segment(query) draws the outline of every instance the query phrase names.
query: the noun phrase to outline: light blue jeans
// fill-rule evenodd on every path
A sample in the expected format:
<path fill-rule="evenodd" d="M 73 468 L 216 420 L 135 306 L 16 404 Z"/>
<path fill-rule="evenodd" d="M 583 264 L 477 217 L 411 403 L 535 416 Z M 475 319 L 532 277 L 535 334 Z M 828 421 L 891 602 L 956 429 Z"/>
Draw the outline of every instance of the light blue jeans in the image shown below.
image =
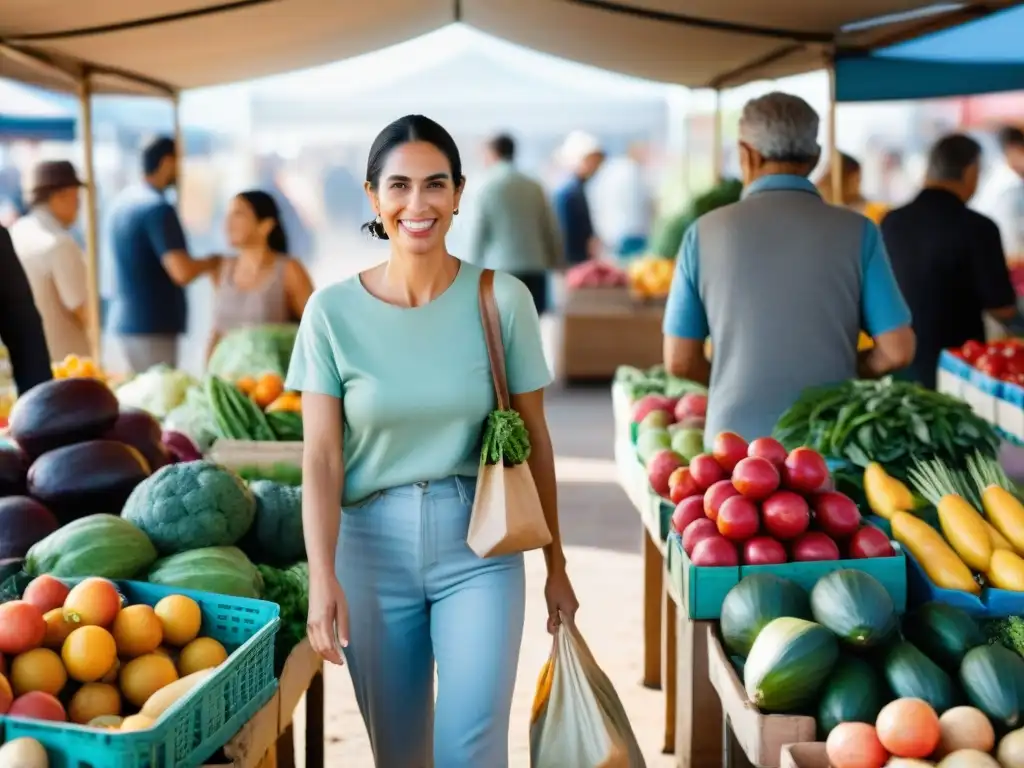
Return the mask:
<path fill-rule="evenodd" d="M 343 510 L 336 568 L 349 605 L 350 640 L 345 652 L 361 713 L 367 727 L 377 768 L 507 768 L 510 710 L 524 623 L 525 583 L 523 555 L 481 559 L 467 547 L 466 539 L 474 491 L 474 478 L 453 477 L 383 491 Z M 434 703 L 434 663 L 437 667 L 438 693 Z"/>

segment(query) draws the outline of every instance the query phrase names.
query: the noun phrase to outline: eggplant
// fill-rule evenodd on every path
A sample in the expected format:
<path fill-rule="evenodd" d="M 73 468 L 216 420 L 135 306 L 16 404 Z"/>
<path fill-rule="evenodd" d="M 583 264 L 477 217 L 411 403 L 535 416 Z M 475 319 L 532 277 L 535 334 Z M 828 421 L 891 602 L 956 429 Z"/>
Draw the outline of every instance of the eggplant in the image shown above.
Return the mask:
<path fill-rule="evenodd" d="M 152 473 L 171 462 L 170 456 L 162 441 L 162 429 L 158 420 L 150 413 L 141 409 L 122 406 L 117 420 L 112 428 L 104 435 L 102 439 L 118 441 L 136 448 L 146 460 Z"/>
<path fill-rule="evenodd" d="M 119 404 L 114 394 L 103 382 L 86 378 L 55 379 L 38 385 L 18 398 L 11 411 L 9 421 L 9 433 L 17 444 L 33 459 L 58 448 L 99 438 L 115 425 L 119 414 Z"/>

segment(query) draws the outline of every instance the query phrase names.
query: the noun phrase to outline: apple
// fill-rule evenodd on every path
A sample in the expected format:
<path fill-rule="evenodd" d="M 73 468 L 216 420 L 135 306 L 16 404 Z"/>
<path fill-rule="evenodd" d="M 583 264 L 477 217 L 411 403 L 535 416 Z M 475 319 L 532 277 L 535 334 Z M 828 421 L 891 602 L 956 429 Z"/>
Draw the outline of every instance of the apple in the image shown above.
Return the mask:
<path fill-rule="evenodd" d="M 638 432 L 642 432 L 651 429 L 666 429 L 672 422 L 672 417 L 668 412 L 661 410 L 655 410 L 648 413 L 638 424 Z"/>
<path fill-rule="evenodd" d="M 701 495 L 703 491 L 692 476 L 690 469 L 684 465 L 674 470 L 668 479 L 669 497 L 676 504 L 689 497 Z"/>
<path fill-rule="evenodd" d="M 668 498 L 670 493 L 669 484 L 669 479 L 673 472 L 685 464 L 684 459 L 676 452 L 669 450 L 662 450 L 654 455 L 647 466 L 648 479 L 652 489 L 660 496 Z"/>
<path fill-rule="evenodd" d="M 684 550 L 688 556 L 692 555 L 693 548 L 702 540 L 710 536 L 716 536 L 720 535 L 715 522 L 705 518 L 691 522 L 682 533 L 682 545 Z"/>
<path fill-rule="evenodd" d="M 783 470 L 783 480 L 786 487 L 792 490 L 802 493 L 814 493 L 820 490 L 830 478 L 827 464 L 821 455 L 812 449 L 805 447 L 800 447 L 793 450 L 786 458 Z"/>
<path fill-rule="evenodd" d="M 694 565 L 704 567 L 717 567 L 736 566 L 740 563 L 735 545 L 731 541 L 720 535 L 712 535 L 701 540 L 694 548 L 691 559 Z"/>
<path fill-rule="evenodd" d="M 743 563 L 749 565 L 770 565 L 786 563 L 787 554 L 784 546 L 778 541 L 768 536 L 756 536 L 743 543 Z"/>
<path fill-rule="evenodd" d="M 693 393 L 689 393 L 682 396 L 678 401 L 675 408 L 674 415 L 676 421 L 682 421 L 687 418 L 693 417 L 706 418 L 707 402 L 707 396 L 702 394 Z"/>
<path fill-rule="evenodd" d="M 773 438 L 767 437 L 760 437 L 751 442 L 748 448 L 748 456 L 753 457 L 759 457 L 769 460 L 781 472 L 784 466 L 787 455 L 787 451 L 781 443 Z"/>
<path fill-rule="evenodd" d="M 849 497 L 839 492 L 824 492 L 816 495 L 813 499 L 813 505 L 816 523 L 820 529 L 834 539 L 843 539 L 856 533 L 861 526 L 862 520 L 860 512 L 855 502 Z"/>
<path fill-rule="evenodd" d="M 689 461 L 689 472 L 694 481 L 701 491 L 705 491 L 713 485 L 727 477 L 725 472 L 711 454 L 699 454 Z"/>
<path fill-rule="evenodd" d="M 683 428 L 670 431 L 671 448 L 680 454 L 689 462 L 696 456 L 702 453 L 704 449 L 704 436 L 702 431 L 698 429 L 688 428 Z"/>
<path fill-rule="evenodd" d="M 725 471 L 731 473 L 738 462 L 747 456 L 748 446 L 745 440 L 740 436 L 731 432 L 721 432 L 713 441 L 712 454 Z"/>
<path fill-rule="evenodd" d="M 778 489 L 780 479 L 779 472 L 771 462 L 761 457 L 747 457 L 738 462 L 732 472 L 732 483 L 740 493 L 749 498 L 758 501 L 766 498 Z"/>
<path fill-rule="evenodd" d="M 785 490 L 778 490 L 762 502 L 762 520 L 766 531 L 776 538 L 782 540 L 792 539 L 802 534 L 808 529 L 810 522 L 810 511 L 807 501 L 800 495 L 794 492 Z"/>
<path fill-rule="evenodd" d="M 741 495 L 737 489 L 736 489 L 731 480 L 725 479 L 714 484 L 704 493 L 704 508 L 706 517 L 713 521 L 717 520 L 720 508 L 723 502 L 732 497 Z"/>
<path fill-rule="evenodd" d="M 735 496 L 724 501 L 719 510 L 716 522 L 719 533 L 728 538 L 735 541 L 744 541 L 757 534 L 760 522 L 757 505 L 749 499 L 742 496 Z"/>
<path fill-rule="evenodd" d="M 703 500 L 702 496 L 691 496 L 678 503 L 671 517 L 671 524 L 673 529 L 680 534 L 685 531 L 689 524 L 697 520 L 706 519 L 703 508 Z"/>
<path fill-rule="evenodd" d="M 648 394 L 639 399 L 633 406 L 631 417 L 632 423 L 640 423 L 651 411 L 660 410 L 664 411 L 671 417 L 673 413 L 675 405 L 675 401 L 663 395 L 655 394 Z"/>

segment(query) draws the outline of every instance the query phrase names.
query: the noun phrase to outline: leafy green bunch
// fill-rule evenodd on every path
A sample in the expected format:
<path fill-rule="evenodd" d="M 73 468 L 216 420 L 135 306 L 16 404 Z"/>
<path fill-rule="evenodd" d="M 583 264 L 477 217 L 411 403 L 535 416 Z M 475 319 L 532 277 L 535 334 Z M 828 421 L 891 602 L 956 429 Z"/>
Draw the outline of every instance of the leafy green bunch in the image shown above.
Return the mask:
<path fill-rule="evenodd" d="M 518 411 L 496 409 L 490 413 L 485 422 L 481 458 L 482 463 L 492 465 L 502 463 L 506 466 L 516 466 L 528 460 L 531 449 L 529 435 L 525 424 Z"/>

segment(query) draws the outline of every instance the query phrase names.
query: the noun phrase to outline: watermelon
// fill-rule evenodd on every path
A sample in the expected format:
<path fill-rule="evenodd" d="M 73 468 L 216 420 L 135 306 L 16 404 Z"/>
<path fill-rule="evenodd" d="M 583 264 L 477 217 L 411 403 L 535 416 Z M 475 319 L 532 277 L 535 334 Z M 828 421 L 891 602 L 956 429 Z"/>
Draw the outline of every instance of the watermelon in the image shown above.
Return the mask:
<path fill-rule="evenodd" d="M 898 627 L 898 619 L 893 600 L 883 585 L 867 572 L 851 569 L 839 569 L 820 578 L 811 591 L 810 602 L 814 620 L 834 633 L 846 644 L 854 647 L 865 648 L 880 645 L 892 637 Z"/>
<path fill-rule="evenodd" d="M 982 711 L 998 727 L 1004 730 L 1016 729 L 1024 725 L 1024 703 L 1022 699 L 1024 675 L 1024 660 L 1016 653 L 1000 645 L 984 645 L 970 650 L 965 654 L 959 673 L 960 680 L 970 704 Z"/>
<path fill-rule="evenodd" d="M 926 701 L 940 715 L 958 703 L 958 695 L 953 681 L 948 674 L 910 642 L 902 641 L 894 645 L 885 652 L 883 663 L 884 674 L 890 689 L 896 698 L 917 698 Z"/>
<path fill-rule="evenodd" d="M 825 741 L 834 727 L 842 722 L 858 722 L 874 724 L 880 710 L 889 699 L 885 684 L 871 665 L 862 659 L 851 656 L 843 656 L 839 661 L 824 686 L 816 715 L 819 741 Z"/>
<path fill-rule="evenodd" d="M 811 620 L 811 611 L 807 593 L 797 583 L 770 573 L 757 573 L 741 579 L 727 594 L 722 605 L 720 617 L 720 626 L 724 645 L 731 655 L 746 658 L 758 634 L 770 622 L 783 616 Z"/>
<path fill-rule="evenodd" d="M 836 637 L 825 627 L 799 618 L 783 617 L 771 621 L 758 635 L 746 660 L 744 668 L 744 686 L 749 700 L 762 711 L 783 713 L 795 711 L 810 704 L 815 700 L 840 656 Z"/>

